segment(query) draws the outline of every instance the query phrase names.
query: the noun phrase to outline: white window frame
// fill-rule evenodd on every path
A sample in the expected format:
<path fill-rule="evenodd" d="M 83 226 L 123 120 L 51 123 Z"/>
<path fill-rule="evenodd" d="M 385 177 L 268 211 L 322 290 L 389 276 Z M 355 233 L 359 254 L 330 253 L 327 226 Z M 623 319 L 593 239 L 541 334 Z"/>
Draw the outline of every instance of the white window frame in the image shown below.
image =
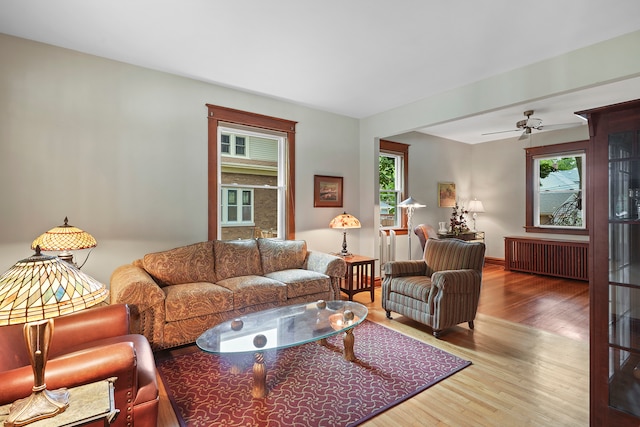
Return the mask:
<path fill-rule="evenodd" d="M 382 203 L 382 193 L 395 193 L 396 197 L 397 203 L 401 203 L 404 192 L 404 154 L 393 152 L 384 151 L 380 150 L 379 157 L 388 157 L 394 159 L 394 190 L 388 190 L 379 189 L 379 202 Z M 396 206 L 395 208 L 394 225 L 384 225 L 383 228 L 398 228 L 402 226 L 402 209 Z"/>
<path fill-rule="evenodd" d="M 288 171 L 288 166 L 286 162 L 286 146 L 287 140 L 286 136 L 278 132 L 264 132 L 258 131 L 258 128 L 249 128 L 245 126 L 234 127 L 232 124 L 218 125 L 218 142 L 221 141 L 221 134 L 230 134 L 234 136 L 232 139 L 235 141 L 235 134 L 246 137 L 245 150 L 246 155 L 241 157 L 248 157 L 249 147 L 249 137 L 252 136 L 277 140 L 278 151 L 277 156 L 278 161 L 277 186 L 267 185 L 262 185 L 258 186 L 242 184 L 242 187 L 236 183 L 228 184 L 222 184 L 222 168 L 218 167 L 218 175 L 217 180 L 219 193 L 222 199 L 218 211 L 218 236 L 222 235 L 220 230 L 224 226 L 245 226 L 254 225 L 254 212 L 255 206 L 252 207 L 252 223 L 228 222 L 223 221 L 223 213 L 225 210 L 223 204 L 226 199 L 222 193 L 223 189 L 233 188 L 256 189 L 254 188 L 271 189 L 277 190 L 277 238 L 284 239 L 286 227 L 285 223 L 287 206 L 286 205 L 286 178 Z M 220 164 L 222 155 L 220 151 L 220 143 L 218 143 L 218 160 Z M 252 200 L 255 205 L 255 199 L 252 191 Z"/>

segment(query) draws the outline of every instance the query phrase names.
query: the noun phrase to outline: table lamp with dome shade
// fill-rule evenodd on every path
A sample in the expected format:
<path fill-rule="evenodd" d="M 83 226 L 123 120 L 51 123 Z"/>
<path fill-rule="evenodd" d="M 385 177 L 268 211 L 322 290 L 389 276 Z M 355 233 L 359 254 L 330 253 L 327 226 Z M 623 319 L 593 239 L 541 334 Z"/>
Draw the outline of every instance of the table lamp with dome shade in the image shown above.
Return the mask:
<path fill-rule="evenodd" d="M 85 309 L 104 301 L 109 294 L 105 286 L 81 271 L 77 267 L 58 258 L 41 254 L 39 246 L 36 246 L 34 255 L 18 262 L 0 276 L 0 326 L 24 324 L 24 337 L 34 375 L 34 383 L 31 395 L 14 402 L 4 423 L 4 427 L 20 427 L 42 419 L 54 417 L 65 410 L 69 404 L 69 392 L 65 389 L 47 390 L 45 382 L 45 368 L 53 331 L 53 318 Z"/>
<path fill-rule="evenodd" d="M 342 229 L 343 233 L 343 237 L 342 250 L 338 255 L 345 257 L 352 255 L 347 251 L 347 238 L 346 240 L 347 231 L 345 230 L 352 228 L 361 228 L 361 224 L 359 220 L 354 216 L 345 212 L 337 216 L 332 219 L 329 224 L 330 228 L 335 228 Z"/>

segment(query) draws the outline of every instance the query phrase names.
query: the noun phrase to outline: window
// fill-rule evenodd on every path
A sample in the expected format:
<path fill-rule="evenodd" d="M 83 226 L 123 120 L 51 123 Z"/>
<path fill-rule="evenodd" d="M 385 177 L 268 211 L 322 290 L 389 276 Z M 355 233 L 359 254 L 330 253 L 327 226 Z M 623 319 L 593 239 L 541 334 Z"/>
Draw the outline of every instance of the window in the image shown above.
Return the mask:
<path fill-rule="evenodd" d="M 527 148 L 527 217 L 526 232 L 569 234 L 587 234 L 585 212 L 586 176 L 586 153 L 587 141 L 538 147 Z"/>
<path fill-rule="evenodd" d="M 222 215 L 221 221 L 223 226 L 226 225 L 247 225 L 254 226 L 253 189 L 236 189 L 222 188 L 222 207 L 221 211 Z"/>
<path fill-rule="evenodd" d="M 220 150 L 221 154 L 227 155 L 238 156 L 246 156 L 246 137 L 233 134 L 224 134 L 224 133 L 220 135 Z"/>
<path fill-rule="evenodd" d="M 208 110 L 209 194 L 209 240 L 248 238 L 264 236 L 295 239 L 294 194 L 295 122 L 207 104 Z"/>
<path fill-rule="evenodd" d="M 403 215 L 403 210 L 397 208 L 397 204 L 405 198 L 408 173 L 408 145 L 389 141 L 381 140 L 380 143 L 379 166 L 379 185 L 380 223 L 381 227 L 390 228 L 399 228 L 406 227 L 406 215 Z"/>

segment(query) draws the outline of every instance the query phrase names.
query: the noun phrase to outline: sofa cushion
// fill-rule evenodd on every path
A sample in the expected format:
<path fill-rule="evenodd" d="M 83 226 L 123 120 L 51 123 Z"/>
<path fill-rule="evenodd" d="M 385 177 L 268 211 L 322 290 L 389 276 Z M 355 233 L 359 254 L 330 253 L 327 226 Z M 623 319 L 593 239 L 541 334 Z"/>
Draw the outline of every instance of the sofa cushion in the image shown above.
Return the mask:
<path fill-rule="evenodd" d="M 146 254 L 143 258 L 142 263 L 142 267 L 162 286 L 196 282 L 216 282 L 213 251 L 213 241 L 207 241 L 160 252 Z"/>
<path fill-rule="evenodd" d="M 252 239 L 243 240 L 214 241 L 214 255 L 217 280 L 219 281 L 235 277 L 255 275 L 259 276 L 263 274 L 259 252 L 256 240 Z"/>
<path fill-rule="evenodd" d="M 163 288 L 166 296 L 165 302 L 166 312 L 166 321 L 168 322 L 187 319 L 199 316 L 204 316 L 233 310 L 233 293 L 227 289 L 212 283 L 204 282 L 197 282 L 170 286 Z"/>
<path fill-rule="evenodd" d="M 286 285 L 288 299 L 325 292 L 332 291 L 330 277 L 320 273 L 302 269 L 286 269 L 288 270 L 277 271 L 270 273 L 264 275 L 267 277 L 282 282 Z"/>
<path fill-rule="evenodd" d="M 307 253 L 307 246 L 305 241 L 299 240 L 284 240 L 260 238 L 257 241 L 261 259 L 263 274 L 267 274 L 276 271 L 292 269 L 298 269 L 303 268 Z"/>
<path fill-rule="evenodd" d="M 240 309 L 259 304 L 276 302 L 277 303 L 285 302 L 287 298 L 287 288 L 285 284 L 281 282 L 262 276 L 251 275 L 247 276 L 234 277 L 219 281 L 218 284 L 233 292 L 234 304 L 234 309 Z"/>

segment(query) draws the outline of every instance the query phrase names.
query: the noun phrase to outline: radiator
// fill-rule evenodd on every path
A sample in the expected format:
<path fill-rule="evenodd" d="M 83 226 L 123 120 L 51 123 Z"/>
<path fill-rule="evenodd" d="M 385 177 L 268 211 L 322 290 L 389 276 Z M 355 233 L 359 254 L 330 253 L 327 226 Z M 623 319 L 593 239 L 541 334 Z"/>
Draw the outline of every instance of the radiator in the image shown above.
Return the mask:
<path fill-rule="evenodd" d="M 383 274 L 383 267 L 385 263 L 391 261 L 395 261 L 396 247 L 396 234 L 394 230 L 387 230 L 381 229 L 379 237 L 380 239 L 380 261 L 379 265 L 380 271 L 380 278 Z"/>
<path fill-rule="evenodd" d="M 588 242 L 580 241 L 571 241 L 518 237 L 505 237 L 505 270 L 512 270 L 560 277 L 572 279 L 588 281 Z"/>

